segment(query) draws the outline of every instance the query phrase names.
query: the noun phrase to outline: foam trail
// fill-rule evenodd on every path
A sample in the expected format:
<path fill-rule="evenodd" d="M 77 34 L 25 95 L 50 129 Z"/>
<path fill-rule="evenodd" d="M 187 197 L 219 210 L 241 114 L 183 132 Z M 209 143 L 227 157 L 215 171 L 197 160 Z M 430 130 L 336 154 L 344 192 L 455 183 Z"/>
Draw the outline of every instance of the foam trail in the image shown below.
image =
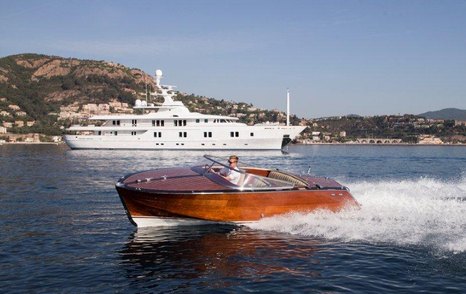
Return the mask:
<path fill-rule="evenodd" d="M 268 230 L 347 241 L 360 241 L 374 243 L 391 243 L 399 245 L 421 245 L 458 253 L 466 251 L 466 177 L 456 182 L 445 182 L 434 179 L 423 178 L 415 180 L 366 182 L 356 182 L 348 185 L 352 188 L 352 193 L 361 205 L 361 209 L 348 209 L 339 213 L 333 213 L 326 211 L 321 211 L 305 214 L 296 213 L 264 219 L 250 226 L 255 229 Z"/>

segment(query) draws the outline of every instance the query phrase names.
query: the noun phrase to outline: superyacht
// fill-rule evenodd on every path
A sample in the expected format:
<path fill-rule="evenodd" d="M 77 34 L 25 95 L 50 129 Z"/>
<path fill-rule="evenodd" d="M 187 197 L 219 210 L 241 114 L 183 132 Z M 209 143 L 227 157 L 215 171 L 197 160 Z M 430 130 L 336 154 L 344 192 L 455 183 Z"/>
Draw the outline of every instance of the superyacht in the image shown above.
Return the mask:
<path fill-rule="evenodd" d="M 239 122 L 237 117 L 214 115 L 208 115 L 190 111 L 182 102 L 173 99 L 176 94 L 173 86 L 161 85 L 162 71 L 157 69 L 155 76 L 155 84 L 158 91 L 149 94 L 153 96 L 160 95 L 163 99 L 163 103 L 157 105 L 143 100 L 137 99 L 133 109 L 139 109 L 142 114 L 129 114 L 97 115 L 89 118 L 95 124 L 86 126 L 74 125 L 67 129 L 68 134 L 63 137 L 65 141 L 71 149 L 131 149 L 162 150 L 166 149 L 213 150 L 280 150 L 288 144 L 304 130 L 306 126 L 290 126 L 289 121 L 289 93 L 287 97 L 287 122 L 285 126 L 275 123 L 256 124 L 252 126 Z"/>

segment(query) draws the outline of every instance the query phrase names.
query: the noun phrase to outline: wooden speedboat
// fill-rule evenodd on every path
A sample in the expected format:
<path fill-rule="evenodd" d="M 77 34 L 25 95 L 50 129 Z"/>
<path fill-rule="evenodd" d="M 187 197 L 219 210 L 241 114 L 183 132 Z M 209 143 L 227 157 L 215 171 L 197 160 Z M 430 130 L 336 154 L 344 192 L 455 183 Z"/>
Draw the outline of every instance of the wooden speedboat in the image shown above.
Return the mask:
<path fill-rule="evenodd" d="M 215 222 L 240 224 L 257 221 L 266 217 L 293 212 L 309 212 L 321 209 L 337 212 L 347 206 L 359 206 L 348 189 L 332 179 L 319 177 L 299 176 L 283 171 L 252 167 L 240 167 L 241 178 L 236 186 L 219 174 L 220 169 L 225 166 L 220 159 L 205 155 L 206 164 L 191 167 L 161 168 L 128 175 L 122 178 L 116 183 L 116 187 L 127 214 L 131 222 L 139 227 L 177 225 L 192 225 Z"/>

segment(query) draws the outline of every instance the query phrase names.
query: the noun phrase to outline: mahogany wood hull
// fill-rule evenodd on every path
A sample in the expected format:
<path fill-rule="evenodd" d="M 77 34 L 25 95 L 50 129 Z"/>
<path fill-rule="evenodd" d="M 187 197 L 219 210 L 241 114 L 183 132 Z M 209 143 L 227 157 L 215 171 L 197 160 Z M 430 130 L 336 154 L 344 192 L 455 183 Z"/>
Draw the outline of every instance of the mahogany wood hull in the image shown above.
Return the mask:
<path fill-rule="evenodd" d="M 293 212 L 309 212 L 321 209 L 337 212 L 348 206 L 359 206 L 347 190 L 319 190 L 299 189 L 280 191 L 251 191 L 243 192 L 239 191 L 215 192 L 183 192 L 179 193 L 154 191 L 140 191 L 123 187 L 117 185 L 117 190 L 131 222 L 139 227 L 156 225 L 195 224 L 206 222 L 244 223 L 257 221 L 263 218 Z"/>

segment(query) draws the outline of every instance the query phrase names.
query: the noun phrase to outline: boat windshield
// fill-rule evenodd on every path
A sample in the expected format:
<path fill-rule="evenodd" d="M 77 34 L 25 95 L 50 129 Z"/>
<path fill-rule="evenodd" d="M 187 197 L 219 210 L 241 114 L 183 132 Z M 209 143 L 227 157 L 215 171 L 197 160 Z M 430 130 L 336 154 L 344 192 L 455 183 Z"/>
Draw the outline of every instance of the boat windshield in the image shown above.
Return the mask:
<path fill-rule="evenodd" d="M 293 189 L 295 186 L 295 184 L 291 182 L 266 177 L 246 172 L 245 169 L 240 168 L 234 169 L 241 174 L 240 179 L 236 185 L 226 180 L 220 182 L 215 179 L 223 179 L 218 173 L 221 168 L 225 167 L 229 168 L 229 166 L 223 163 L 224 159 L 215 157 L 208 155 L 204 155 L 204 159 L 205 158 L 211 162 L 202 167 L 202 171 L 203 175 L 216 182 L 223 185 L 233 189 L 242 191 L 247 190 L 280 190 Z"/>

